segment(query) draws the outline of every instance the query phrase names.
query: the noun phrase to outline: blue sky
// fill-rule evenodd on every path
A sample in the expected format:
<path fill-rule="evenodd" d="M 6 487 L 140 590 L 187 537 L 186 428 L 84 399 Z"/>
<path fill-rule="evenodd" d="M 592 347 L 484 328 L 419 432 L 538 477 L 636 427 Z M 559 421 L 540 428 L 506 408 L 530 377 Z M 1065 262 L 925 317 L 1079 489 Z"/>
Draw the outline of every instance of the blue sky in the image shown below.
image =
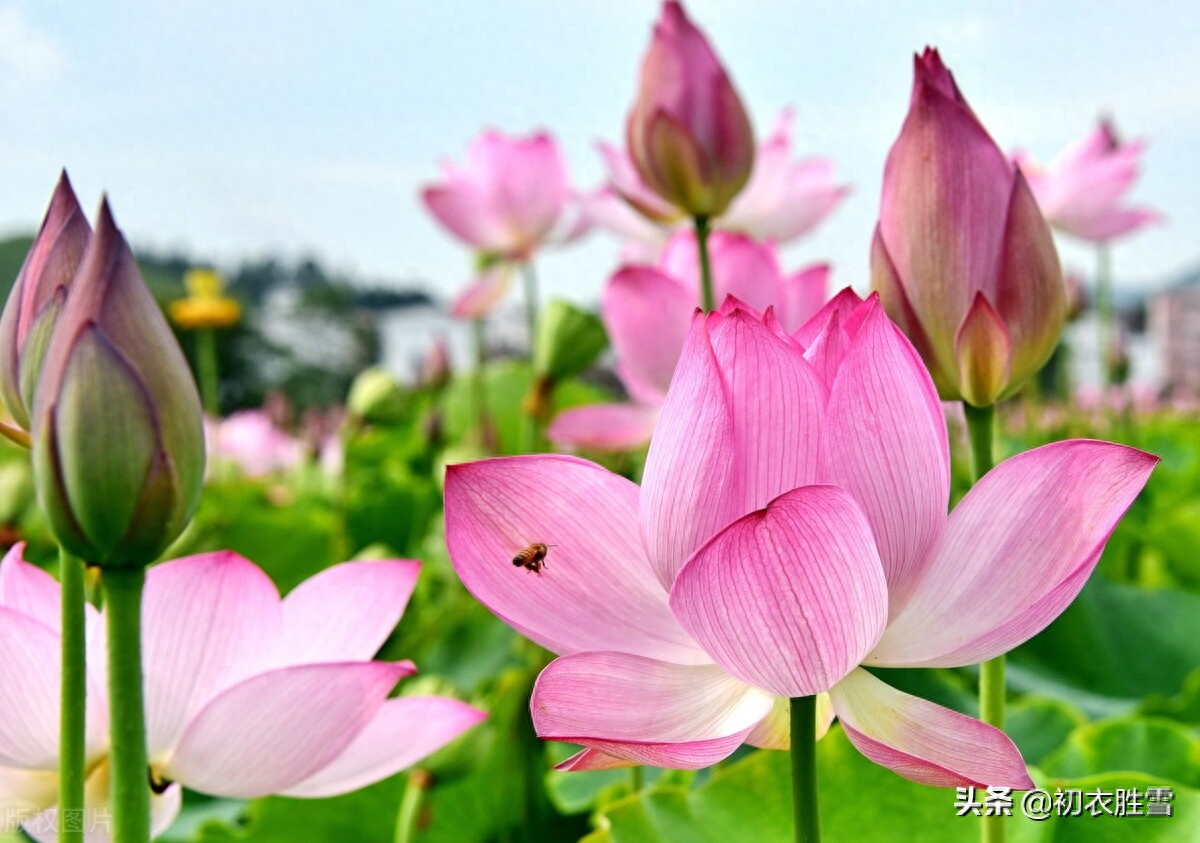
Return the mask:
<path fill-rule="evenodd" d="M 470 258 L 424 214 L 416 195 L 444 157 L 458 157 L 481 127 L 492 126 L 514 133 L 545 127 L 558 135 L 578 186 L 591 188 L 601 176 L 593 140 L 619 137 L 657 6 L 653 0 L 462 0 L 339 3 L 278 0 L 148 0 L 0 2 L 0 233 L 35 227 L 61 166 L 67 166 L 87 208 L 107 189 L 120 223 L 137 245 L 183 248 L 225 262 L 269 252 L 314 253 L 332 265 L 376 279 L 421 278 L 446 295 L 466 280 Z M 905 114 L 913 53 L 928 43 L 939 47 L 972 105 L 1004 149 L 1022 146 L 1045 158 L 1089 129 L 1099 112 L 1113 114 L 1122 133 L 1151 140 L 1136 199 L 1165 211 L 1167 223 L 1122 242 L 1115 251 L 1116 273 L 1130 283 L 1155 286 L 1200 261 L 1200 15 L 1193 2 L 900 2 L 760 0 L 692 0 L 689 13 L 707 30 L 764 133 L 784 105 L 796 106 L 796 145 L 803 154 L 830 154 L 855 192 L 828 223 L 785 254 L 788 265 L 824 258 L 834 262 L 836 283 L 864 285 L 884 158 Z M 601 235 L 543 261 L 544 287 L 581 301 L 595 300 L 615 257 L 616 243 Z M 1092 252 L 1063 241 L 1064 263 L 1090 269 Z"/>

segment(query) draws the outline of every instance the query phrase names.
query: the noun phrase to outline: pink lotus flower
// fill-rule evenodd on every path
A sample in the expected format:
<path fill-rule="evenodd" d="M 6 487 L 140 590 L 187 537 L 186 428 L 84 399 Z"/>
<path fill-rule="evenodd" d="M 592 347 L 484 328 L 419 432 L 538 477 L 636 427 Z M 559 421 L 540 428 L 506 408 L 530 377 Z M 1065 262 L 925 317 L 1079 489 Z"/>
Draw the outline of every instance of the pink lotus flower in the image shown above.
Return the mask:
<path fill-rule="evenodd" d="M 632 399 L 630 403 L 593 405 L 572 409 L 560 414 L 548 429 L 548 438 L 561 445 L 606 450 L 625 450 L 642 445 L 650 439 L 699 299 L 700 277 L 695 236 L 687 231 L 676 234 L 664 249 L 656 266 L 625 266 L 610 278 L 603 297 L 603 315 L 617 359 L 617 374 Z M 815 264 L 786 276 L 780 268 L 775 249 L 738 234 L 715 232 L 709 242 L 716 294 L 721 298 L 731 294 L 759 311 L 771 306 L 786 329 L 795 329 L 820 309 L 827 297 L 829 265 Z"/>
<path fill-rule="evenodd" d="M 428 755 L 480 721 L 484 714 L 456 700 L 433 697 L 387 697 L 398 680 L 415 672 L 411 662 L 387 663 L 370 660 L 396 625 L 415 584 L 420 563 L 397 561 L 340 564 L 311 578 L 281 600 L 273 583 L 255 565 L 231 552 L 218 552 L 168 562 L 148 570 L 143 611 L 145 692 L 154 834 L 165 831 L 179 811 L 182 786 L 214 795 L 251 799 L 271 794 L 318 798 L 349 792 L 386 777 Z M 38 841 L 55 840 L 59 697 L 59 586 L 49 575 L 21 560 L 22 545 L 15 546 L 0 564 L 0 767 L 1 830 L 14 831 L 19 824 Z M 95 821 L 88 843 L 107 841 L 109 782 L 103 627 L 100 614 L 88 607 L 87 807 Z"/>
<path fill-rule="evenodd" d="M 751 124 L 736 90 L 703 33 L 692 24 L 678 1 L 666 0 L 641 68 L 638 92 L 626 122 L 626 134 L 630 157 L 642 181 L 663 201 L 693 217 L 711 217 L 722 214 L 749 178 L 754 156 L 754 142 Z"/>
<path fill-rule="evenodd" d="M 887 160 L 879 220 L 872 247 L 872 281 L 890 317 L 899 324 L 920 352 L 943 398 L 985 406 L 1012 394 L 1047 361 L 1058 341 L 1065 317 L 1066 293 L 1052 237 L 1023 176 L 1001 152 L 967 104 L 936 50 L 929 49 L 915 59 L 915 77 L 909 113 Z"/>
<path fill-rule="evenodd" d="M 808 233 L 831 213 L 849 192 L 849 187 L 835 183 L 832 163 L 829 158 L 817 157 L 795 160 L 791 159 L 791 109 L 781 114 L 771 135 L 758 147 L 749 181 L 725 213 L 713 223 L 717 228 L 742 232 L 755 238 L 781 244 L 796 240 Z M 608 178 L 608 184 L 586 197 L 584 213 L 592 224 L 649 249 L 659 248 L 683 218 L 677 210 L 663 202 L 641 180 L 625 152 L 602 142 L 599 147 Z"/>
<path fill-rule="evenodd" d="M 536 249 L 545 243 L 569 239 L 583 233 L 566 215 L 570 198 L 566 166 L 553 138 L 543 131 L 524 138 L 511 137 L 488 129 L 469 148 L 464 166 L 460 168 L 448 162 L 443 165 L 444 181 L 424 189 L 422 196 L 427 208 L 448 231 L 480 253 L 517 262 L 528 260 Z"/>
<path fill-rule="evenodd" d="M 240 410 L 221 420 L 205 419 L 205 430 L 210 461 L 225 460 L 237 465 L 247 477 L 257 478 L 296 467 L 304 460 L 305 448 L 302 442 L 279 429 L 265 410 Z"/>
<path fill-rule="evenodd" d="M 1125 144 L 1120 143 L 1110 122 L 1104 119 L 1090 134 L 1066 149 L 1045 168 L 1026 153 L 1018 152 L 1012 158 L 1023 172 L 1048 222 L 1057 229 L 1088 241 L 1105 242 L 1130 233 L 1160 219 L 1160 215 L 1151 209 L 1123 207 L 1121 202 L 1136 180 L 1145 142 L 1140 140 Z"/>
<path fill-rule="evenodd" d="M 496 459 L 449 467 L 446 483 L 447 543 L 455 569 L 472 594 L 523 635 L 559 654 L 536 683 L 530 710 L 539 736 L 585 746 L 563 768 L 586 769 L 641 763 L 670 767 L 703 767 L 727 756 L 743 743 L 782 749 L 788 744 L 785 698 L 827 692 L 848 736 L 866 756 L 917 782 L 1032 787 L 1019 752 L 1002 731 L 895 689 L 857 665 L 949 667 L 972 664 L 1006 651 L 1043 629 L 1077 595 L 1121 515 L 1144 484 L 1157 459 L 1121 445 L 1081 440 L 1056 443 L 1001 462 L 948 516 L 949 454 L 941 406 L 922 361 L 873 298 L 863 304 L 847 289 L 792 336 L 769 313 L 760 318 L 736 305 L 695 317 L 650 449 L 642 488 L 593 464 L 572 457 L 543 455 Z M 536 541 L 551 546 L 540 577 L 508 564 L 522 547 Z"/>

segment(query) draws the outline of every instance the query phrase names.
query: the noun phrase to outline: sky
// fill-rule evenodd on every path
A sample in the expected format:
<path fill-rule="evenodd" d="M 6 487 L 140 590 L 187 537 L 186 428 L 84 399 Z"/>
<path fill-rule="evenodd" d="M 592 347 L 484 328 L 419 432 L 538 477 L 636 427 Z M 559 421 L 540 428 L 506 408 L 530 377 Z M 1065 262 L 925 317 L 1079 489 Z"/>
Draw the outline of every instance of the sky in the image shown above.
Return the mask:
<path fill-rule="evenodd" d="M 114 0 L 104 3 L 0 1 L 0 234 L 34 230 L 61 168 L 66 166 L 86 209 L 107 190 L 117 218 L 136 248 L 179 249 L 222 266 L 265 254 L 314 255 L 332 267 L 387 285 L 417 280 L 446 298 L 469 279 L 470 255 L 431 220 L 417 198 L 421 186 L 437 178 L 439 161 L 459 158 L 484 126 L 516 134 L 547 128 L 559 139 L 579 189 L 593 188 L 602 177 L 594 141 L 619 139 L 658 4 L 655 0 L 401 0 L 347 3 L 268 0 Z M 884 159 L 907 111 L 913 53 L 928 44 L 939 47 L 965 95 L 1003 149 L 1023 147 L 1043 160 L 1091 129 L 1099 114 L 1111 114 L 1122 134 L 1150 142 L 1135 200 L 1165 213 L 1165 223 L 1120 242 L 1113 251 L 1117 282 L 1141 289 L 1157 288 L 1200 264 L 1200 14 L 1194 0 L 1055 2 L 891 2 L 856 0 L 691 0 L 688 14 L 708 33 L 763 135 L 785 105 L 795 107 L 795 147 L 800 155 L 829 155 L 853 193 L 821 228 L 784 253 L 787 267 L 829 259 L 836 285 L 865 287 Z M 599 234 L 540 261 L 543 290 L 594 303 L 616 260 L 616 241 Z M 1064 266 L 1092 270 L 1093 250 L 1061 240 Z"/>

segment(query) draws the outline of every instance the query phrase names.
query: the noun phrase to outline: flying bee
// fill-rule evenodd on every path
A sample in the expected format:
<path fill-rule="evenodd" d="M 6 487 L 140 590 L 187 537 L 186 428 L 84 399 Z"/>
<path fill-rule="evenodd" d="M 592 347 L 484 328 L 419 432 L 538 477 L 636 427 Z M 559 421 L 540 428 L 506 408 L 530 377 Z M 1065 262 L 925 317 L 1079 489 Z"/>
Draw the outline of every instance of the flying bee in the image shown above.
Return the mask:
<path fill-rule="evenodd" d="M 532 544 L 521 551 L 511 560 L 514 567 L 521 567 L 540 576 L 542 568 L 546 565 L 546 559 L 550 545 L 541 542 Z"/>

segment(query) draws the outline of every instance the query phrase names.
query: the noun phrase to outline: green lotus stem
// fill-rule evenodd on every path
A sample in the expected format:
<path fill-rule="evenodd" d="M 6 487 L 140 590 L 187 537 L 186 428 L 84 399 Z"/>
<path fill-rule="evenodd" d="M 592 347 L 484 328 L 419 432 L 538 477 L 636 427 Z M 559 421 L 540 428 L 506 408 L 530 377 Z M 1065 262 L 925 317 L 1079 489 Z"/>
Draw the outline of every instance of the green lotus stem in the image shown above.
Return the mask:
<path fill-rule="evenodd" d="M 107 625 L 109 707 L 110 711 L 110 750 L 114 843 L 147 843 L 150 839 L 150 801 L 141 656 L 141 603 L 146 571 L 141 566 L 129 569 L 113 568 L 102 571 L 101 580 Z"/>
<path fill-rule="evenodd" d="M 1112 287 L 1111 254 L 1108 243 L 1100 243 L 1097 247 L 1096 296 L 1098 351 L 1102 386 L 1112 386 L 1116 381 L 1115 373 L 1110 353 L 1110 349 L 1114 336 L 1114 309 Z"/>
<path fill-rule="evenodd" d="M 710 312 L 716 308 L 709 249 L 710 219 L 699 215 L 694 220 L 701 278 L 701 305 L 704 311 Z"/>
<path fill-rule="evenodd" d="M 972 453 L 975 484 L 994 466 L 994 441 L 995 419 L 994 406 L 974 407 L 964 402 L 964 409 Z M 983 721 L 999 729 L 1004 729 L 1006 696 L 1005 681 L 1005 656 L 1001 655 L 981 664 L 979 684 L 980 716 Z M 1004 843 L 1005 829 L 999 816 L 984 816 L 982 820 L 982 843 Z"/>
<path fill-rule="evenodd" d="M 636 794 L 641 792 L 644 786 L 644 780 L 643 769 L 641 765 L 636 765 L 630 768 L 630 785 L 632 793 Z"/>
<path fill-rule="evenodd" d="M 486 387 L 484 378 L 485 356 L 485 324 L 483 318 L 476 318 L 471 321 L 471 336 L 474 361 L 471 379 L 474 406 L 479 441 L 488 451 L 488 417 Z"/>
<path fill-rule="evenodd" d="M 219 380 L 215 333 L 212 328 L 200 328 L 195 331 L 196 359 L 200 392 L 204 409 L 213 418 L 219 417 Z"/>
<path fill-rule="evenodd" d="M 816 696 L 808 696 L 790 699 L 791 760 L 795 842 L 800 843 L 816 843 L 820 840 L 816 764 Z"/>
<path fill-rule="evenodd" d="M 426 795 L 432 783 L 432 774 L 422 769 L 418 768 L 412 770 L 408 775 L 405 789 L 401 801 L 394 843 L 412 843 L 417 839 L 421 810 L 424 804 Z"/>
<path fill-rule="evenodd" d="M 58 814 L 58 839 L 64 843 L 84 843 L 84 823 L 86 764 L 85 748 L 86 734 L 86 701 L 87 687 L 85 622 L 86 618 L 85 567 L 83 562 L 60 546 L 61 618 L 61 692 Z"/>
<path fill-rule="evenodd" d="M 531 365 L 534 359 L 538 316 L 538 287 L 536 273 L 532 261 L 527 261 L 522 264 L 522 272 L 524 284 L 524 302 L 529 341 L 529 358 Z"/>

